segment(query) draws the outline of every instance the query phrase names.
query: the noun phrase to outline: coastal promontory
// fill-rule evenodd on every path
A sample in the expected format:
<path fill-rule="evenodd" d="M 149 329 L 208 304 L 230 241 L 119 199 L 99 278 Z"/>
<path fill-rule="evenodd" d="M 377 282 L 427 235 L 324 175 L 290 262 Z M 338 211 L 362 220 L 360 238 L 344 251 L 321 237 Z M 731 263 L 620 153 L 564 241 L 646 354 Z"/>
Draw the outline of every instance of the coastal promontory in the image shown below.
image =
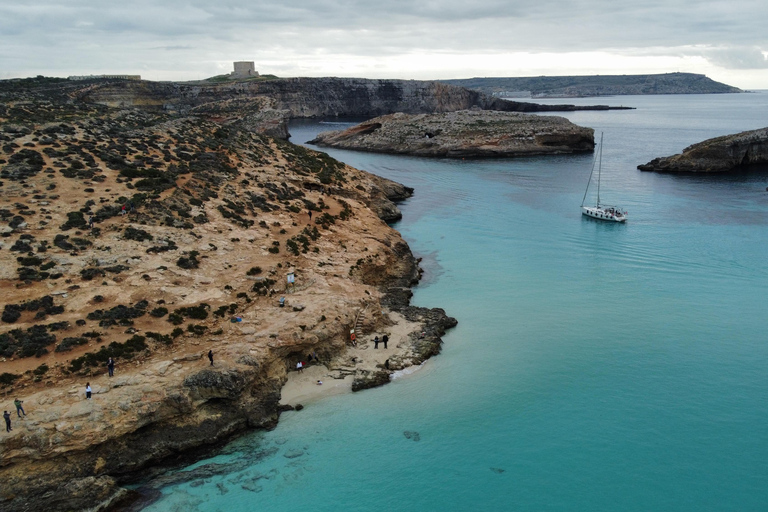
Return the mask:
<path fill-rule="evenodd" d="M 255 104 L 226 103 L 227 110 L 176 111 L 108 105 L 83 99 L 95 85 L 40 78 L 0 82 L 0 287 L 4 297 L 0 321 L 0 395 L 13 427 L 0 435 L 0 512 L 104 510 L 137 496 L 124 485 L 159 473 L 165 464 L 191 459 L 247 430 L 274 427 L 282 410 L 299 406 L 281 395 L 300 361 L 306 363 L 306 375 L 326 382 L 312 389 L 362 389 L 388 382 L 391 373 L 420 363 L 440 350 L 442 333 L 457 322 L 440 309 L 409 306 L 410 288 L 420 277 L 419 263 L 402 237 L 385 222 L 400 215 L 394 202 L 410 196 L 412 189 L 353 168 L 322 154 L 271 136 L 273 124 L 256 122 L 250 115 L 261 112 Z M 375 335 L 389 337 L 388 350 L 370 350 Z M 22 401 L 25 415 L 15 412 L 14 399 Z"/>
<path fill-rule="evenodd" d="M 467 157 L 507 157 L 533 155 L 575 153 L 592 151 L 594 147 L 594 131 L 590 128 L 580 127 L 559 116 L 541 116 L 507 112 L 471 110 L 444 113 L 411 115 L 399 113 L 378 117 L 344 130 L 321 133 L 309 143 L 324 146 L 374 152 L 416 155 L 420 156 L 462 158 Z"/>
<path fill-rule="evenodd" d="M 768 166 L 768 127 L 730 135 L 712 138 L 685 148 L 682 153 L 671 156 L 658 158 L 638 167 L 641 171 L 699 173 L 717 173 L 730 172 L 758 167 Z"/>

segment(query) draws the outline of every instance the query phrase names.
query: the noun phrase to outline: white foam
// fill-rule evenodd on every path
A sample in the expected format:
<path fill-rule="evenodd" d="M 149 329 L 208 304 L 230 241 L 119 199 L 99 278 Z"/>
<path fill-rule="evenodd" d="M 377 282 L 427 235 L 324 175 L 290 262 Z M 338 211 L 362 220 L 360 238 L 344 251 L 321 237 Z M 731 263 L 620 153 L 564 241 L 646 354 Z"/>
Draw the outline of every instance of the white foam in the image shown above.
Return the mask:
<path fill-rule="evenodd" d="M 394 372 L 390 375 L 390 380 L 394 380 L 403 377 L 407 376 L 414 373 L 422 368 L 426 361 L 418 365 L 414 365 Z"/>

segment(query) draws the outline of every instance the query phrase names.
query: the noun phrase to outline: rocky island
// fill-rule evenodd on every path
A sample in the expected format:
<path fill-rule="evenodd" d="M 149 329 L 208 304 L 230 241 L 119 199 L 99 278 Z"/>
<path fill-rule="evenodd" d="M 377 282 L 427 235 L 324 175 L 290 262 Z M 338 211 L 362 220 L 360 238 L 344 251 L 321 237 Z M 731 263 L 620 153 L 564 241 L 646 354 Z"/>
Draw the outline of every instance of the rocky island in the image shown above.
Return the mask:
<path fill-rule="evenodd" d="M 719 173 L 746 170 L 757 167 L 764 168 L 768 165 L 768 127 L 710 139 L 685 148 L 681 154 L 665 157 L 657 158 L 643 165 L 639 165 L 638 169 L 644 171 L 696 173 Z"/>
<path fill-rule="evenodd" d="M 280 391 L 300 360 L 330 385 L 356 390 L 389 382 L 391 372 L 419 363 L 440 351 L 442 333 L 457 322 L 441 310 L 409 306 L 410 288 L 420 277 L 418 263 L 403 238 L 384 221 L 399 217 L 395 201 L 410 196 L 412 189 L 347 166 L 323 154 L 284 142 L 265 99 L 224 98 L 208 102 L 175 99 L 180 108 L 156 108 L 169 98 L 143 96 L 146 108 L 93 100 L 97 90 L 114 87 L 104 83 L 78 84 L 42 78 L 0 82 L 0 281 L 4 297 L 0 330 L 0 386 L 5 410 L 12 412 L 12 430 L 0 436 L 0 511 L 65 510 L 103 510 L 134 497 L 123 485 L 154 473 L 167 461 L 217 445 L 248 429 L 274 427 L 281 409 L 295 407 Z M 369 350 L 374 334 L 390 336 L 388 350 Z M 26 415 L 18 418 L 12 400 L 22 399 Z M 113 377 L 107 372 L 110 357 L 115 363 Z"/>
<path fill-rule="evenodd" d="M 511 157 L 516 156 L 586 152 L 594 150 L 594 131 L 590 128 L 579 127 L 563 117 L 551 116 L 541 116 L 517 113 L 479 110 L 465 110 L 453 112 L 432 114 L 410 114 L 398 113 L 374 118 L 345 130 L 324 132 L 308 143 L 323 146 L 386 153 L 407 154 L 421 156 L 458 158 L 471 157 Z"/>

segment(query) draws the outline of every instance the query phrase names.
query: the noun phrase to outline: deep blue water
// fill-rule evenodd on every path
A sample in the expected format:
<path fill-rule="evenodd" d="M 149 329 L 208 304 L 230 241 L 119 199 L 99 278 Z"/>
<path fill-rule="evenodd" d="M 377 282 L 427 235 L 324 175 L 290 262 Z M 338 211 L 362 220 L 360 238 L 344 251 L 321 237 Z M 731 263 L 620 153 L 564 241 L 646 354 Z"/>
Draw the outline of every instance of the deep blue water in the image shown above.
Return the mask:
<path fill-rule="evenodd" d="M 603 223 L 582 217 L 579 207 L 591 166 L 591 155 L 483 161 L 435 160 L 330 150 L 331 155 L 349 164 L 412 186 L 417 193 L 401 206 L 405 218 L 396 225 L 417 255 L 424 257 L 425 279 L 415 290 L 414 304 L 443 308 L 460 322 L 446 337 L 443 352 L 412 375 L 375 390 L 321 400 L 296 413 L 285 413 L 276 431 L 248 435 L 217 456 L 185 469 L 211 464 L 239 463 L 221 474 L 163 488 L 164 497 L 146 510 L 250 511 L 487 510 L 647 511 L 652 510 L 766 510 L 768 506 L 768 273 L 768 172 L 722 176 L 679 176 L 642 173 L 635 166 L 711 137 L 768 126 L 768 92 L 741 95 L 647 96 L 576 100 L 582 104 L 634 105 L 637 110 L 566 113 L 565 118 L 605 133 L 601 197 L 630 211 L 626 225 Z M 292 125 L 292 142 L 303 143 L 319 131 L 340 126 L 307 122 Z"/>

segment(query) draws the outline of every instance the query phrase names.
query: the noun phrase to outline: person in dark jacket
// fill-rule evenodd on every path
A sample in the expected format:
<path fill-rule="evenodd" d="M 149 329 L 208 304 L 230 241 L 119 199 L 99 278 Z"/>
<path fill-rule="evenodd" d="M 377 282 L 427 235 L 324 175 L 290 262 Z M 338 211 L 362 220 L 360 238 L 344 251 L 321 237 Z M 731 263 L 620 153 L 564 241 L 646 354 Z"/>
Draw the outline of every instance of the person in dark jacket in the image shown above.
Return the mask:
<path fill-rule="evenodd" d="M 6 431 L 9 432 L 12 430 L 11 425 L 11 417 L 8 411 L 4 411 L 3 417 L 4 417 L 6 425 Z"/>
<path fill-rule="evenodd" d="M 213 359 L 213 354 L 212 350 L 209 350 L 208 354 L 209 362 L 210 360 L 210 365 L 212 365 L 214 364 Z"/>
<path fill-rule="evenodd" d="M 114 362 L 113 358 L 109 358 L 107 365 L 109 377 L 113 377 L 114 373 Z"/>

